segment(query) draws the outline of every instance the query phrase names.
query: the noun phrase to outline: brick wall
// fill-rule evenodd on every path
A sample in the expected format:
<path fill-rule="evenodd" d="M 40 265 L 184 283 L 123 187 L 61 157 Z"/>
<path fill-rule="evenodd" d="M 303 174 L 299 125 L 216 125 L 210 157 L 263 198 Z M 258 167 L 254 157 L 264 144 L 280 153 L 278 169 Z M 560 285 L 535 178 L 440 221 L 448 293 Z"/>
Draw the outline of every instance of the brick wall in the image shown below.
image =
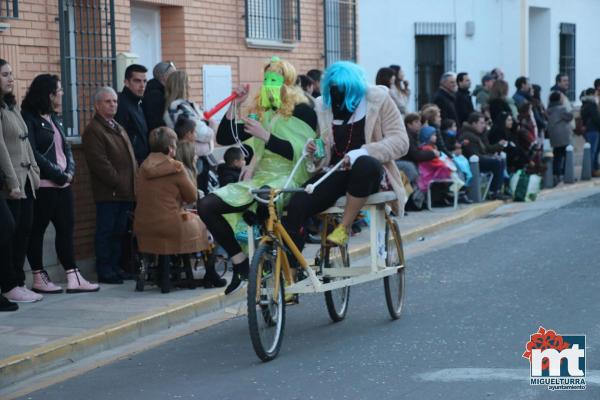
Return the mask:
<path fill-rule="evenodd" d="M 202 85 L 201 76 L 203 64 L 229 64 L 232 68 L 234 85 L 243 82 L 253 83 L 256 88 L 262 79 L 261 69 L 265 62 L 275 54 L 293 63 L 301 74 L 312 68 L 322 68 L 324 48 L 323 29 L 323 9 L 322 0 L 301 0 L 301 42 L 291 51 L 252 49 L 247 47 L 245 40 L 244 0 L 200 0 L 145 0 L 143 4 L 159 6 L 161 10 L 161 22 L 163 58 L 173 60 L 180 69 L 185 69 L 190 76 L 192 99 L 201 103 Z M 15 72 L 17 83 L 16 95 L 21 99 L 28 84 L 37 74 L 50 72 L 60 75 L 60 53 L 58 11 L 58 2 L 54 0 L 20 0 L 19 5 L 19 20 L 7 20 L 11 28 L 0 35 L 0 57 L 7 59 Z M 76 214 L 75 243 L 77 260 L 87 259 L 93 256 L 93 242 L 95 223 L 95 211 L 89 181 L 89 175 L 80 144 L 74 142 L 73 147 L 77 168 L 74 187 Z M 115 0 L 115 28 L 117 52 L 136 52 L 130 46 L 130 12 L 131 2 L 127 0 Z"/>
<path fill-rule="evenodd" d="M 242 81 L 257 84 L 262 80 L 261 67 L 271 56 L 277 55 L 293 63 L 299 73 L 304 73 L 310 69 L 323 67 L 324 40 L 323 35 L 323 9 L 322 0 L 301 0 L 301 41 L 293 51 L 251 49 L 246 46 L 245 37 L 245 0 L 220 1 L 216 0 L 193 1 L 146 0 L 143 4 L 161 7 L 161 21 L 163 58 L 173 60 L 178 67 L 187 71 L 190 77 L 191 92 L 194 96 L 194 100 L 201 102 L 202 87 L 201 76 L 203 64 L 231 64 L 234 84 Z M 129 27 L 131 1 L 125 0 L 115 0 L 116 17 L 117 51 L 136 51 L 130 48 Z"/>

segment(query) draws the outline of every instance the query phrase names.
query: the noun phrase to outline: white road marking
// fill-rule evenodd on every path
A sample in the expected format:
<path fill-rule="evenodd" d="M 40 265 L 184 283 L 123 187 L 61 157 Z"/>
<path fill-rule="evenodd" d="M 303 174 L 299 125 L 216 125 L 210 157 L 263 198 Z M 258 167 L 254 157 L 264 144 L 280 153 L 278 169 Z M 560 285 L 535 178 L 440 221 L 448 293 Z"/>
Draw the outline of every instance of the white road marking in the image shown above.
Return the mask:
<path fill-rule="evenodd" d="M 495 381 L 524 380 L 528 380 L 530 376 L 530 369 L 488 368 L 450 368 L 414 375 L 417 380 L 436 382 L 442 382 L 449 383 L 454 382 L 477 381 Z M 585 380 L 587 385 L 600 385 L 600 370 L 587 370 Z"/>

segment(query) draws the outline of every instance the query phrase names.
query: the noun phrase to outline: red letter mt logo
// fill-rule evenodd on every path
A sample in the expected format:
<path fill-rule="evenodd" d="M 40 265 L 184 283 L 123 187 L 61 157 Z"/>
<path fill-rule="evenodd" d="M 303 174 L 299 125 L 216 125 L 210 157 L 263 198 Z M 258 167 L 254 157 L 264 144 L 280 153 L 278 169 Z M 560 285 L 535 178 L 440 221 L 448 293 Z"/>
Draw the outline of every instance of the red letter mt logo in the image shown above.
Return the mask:
<path fill-rule="evenodd" d="M 542 327 L 540 327 L 537 333 L 531 335 L 530 340 L 526 345 L 526 350 L 523 354 L 522 357 L 529 359 L 531 365 L 532 357 L 532 349 L 538 349 L 542 352 L 548 349 L 554 349 L 559 352 L 570 347 L 570 344 L 564 341 L 562 336 L 556 334 L 556 332 L 552 330 L 546 330 Z M 542 371 L 548 370 L 550 362 L 549 358 L 543 358 L 541 367 Z M 563 359 L 561 359 L 562 364 Z"/>
<path fill-rule="evenodd" d="M 585 335 L 559 335 L 553 330 L 547 330 L 540 326 L 538 331 L 530 336 L 530 340 L 526 345 L 526 350 L 522 356 L 530 361 L 530 385 L 548 385 L 549 390 L 580 390 L 585 389 Z"/>

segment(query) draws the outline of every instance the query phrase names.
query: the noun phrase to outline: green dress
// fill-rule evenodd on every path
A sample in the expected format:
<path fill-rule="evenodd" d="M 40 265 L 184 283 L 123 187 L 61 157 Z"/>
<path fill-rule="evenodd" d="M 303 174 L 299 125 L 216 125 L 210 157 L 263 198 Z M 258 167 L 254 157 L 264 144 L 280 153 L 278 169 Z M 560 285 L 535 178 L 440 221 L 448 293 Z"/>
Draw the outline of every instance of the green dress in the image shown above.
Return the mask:
<path fill-rule="evenodd" d="M 249 190 L 256 189 L 266 185 L 273 188 L 282 188 L 296 163 L 301 157 L 306 142 L 316 136 L 312 128 L 299 118 L 293 116 L 285 118 L 269 110 L 263 117 L 263 127 L 273 135 L 290 143 L 293 149 L 293 160 L 287 159 L 265 148 L 265 144 L 262 140 L 252 137 L 243 142 L 252 147 L 256 161 L 256 166 L 251 180 L 229 184 L 212 192 L 230 206 L 237 207 L 250 205 L 254 200 Z M 309 175 L 304 160 L 287 188 L 298 188 L 309 179 Z"/>

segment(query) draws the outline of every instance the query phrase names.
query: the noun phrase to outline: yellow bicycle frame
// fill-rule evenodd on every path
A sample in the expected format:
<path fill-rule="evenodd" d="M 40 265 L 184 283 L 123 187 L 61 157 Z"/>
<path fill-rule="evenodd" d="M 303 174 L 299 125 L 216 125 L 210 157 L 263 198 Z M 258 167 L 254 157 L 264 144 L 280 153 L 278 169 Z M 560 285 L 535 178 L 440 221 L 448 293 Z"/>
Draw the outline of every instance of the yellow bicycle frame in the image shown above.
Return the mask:
<path fill-rule="evenodd" d="M 280 247 L 285 244 L 301 267 L 305 269 L 309 268 L 308 263 L 287 232 L 281 223 L 275 207 L 275 198 L 280 191 L 273 188 L 270 192 L 270 197 L 268 205 L 269 218 L 266 222 L 266 226 L 267 234 L 261 239 L 260 244 L 266 244 L 274 242 L 278 244 L 274 275 L 275 282 L 274 297 L 277 300 L 279 289 L 282 266 L 285 281 L 291 284 L 294 282 L 290 265 L 286 252 Z"/>

